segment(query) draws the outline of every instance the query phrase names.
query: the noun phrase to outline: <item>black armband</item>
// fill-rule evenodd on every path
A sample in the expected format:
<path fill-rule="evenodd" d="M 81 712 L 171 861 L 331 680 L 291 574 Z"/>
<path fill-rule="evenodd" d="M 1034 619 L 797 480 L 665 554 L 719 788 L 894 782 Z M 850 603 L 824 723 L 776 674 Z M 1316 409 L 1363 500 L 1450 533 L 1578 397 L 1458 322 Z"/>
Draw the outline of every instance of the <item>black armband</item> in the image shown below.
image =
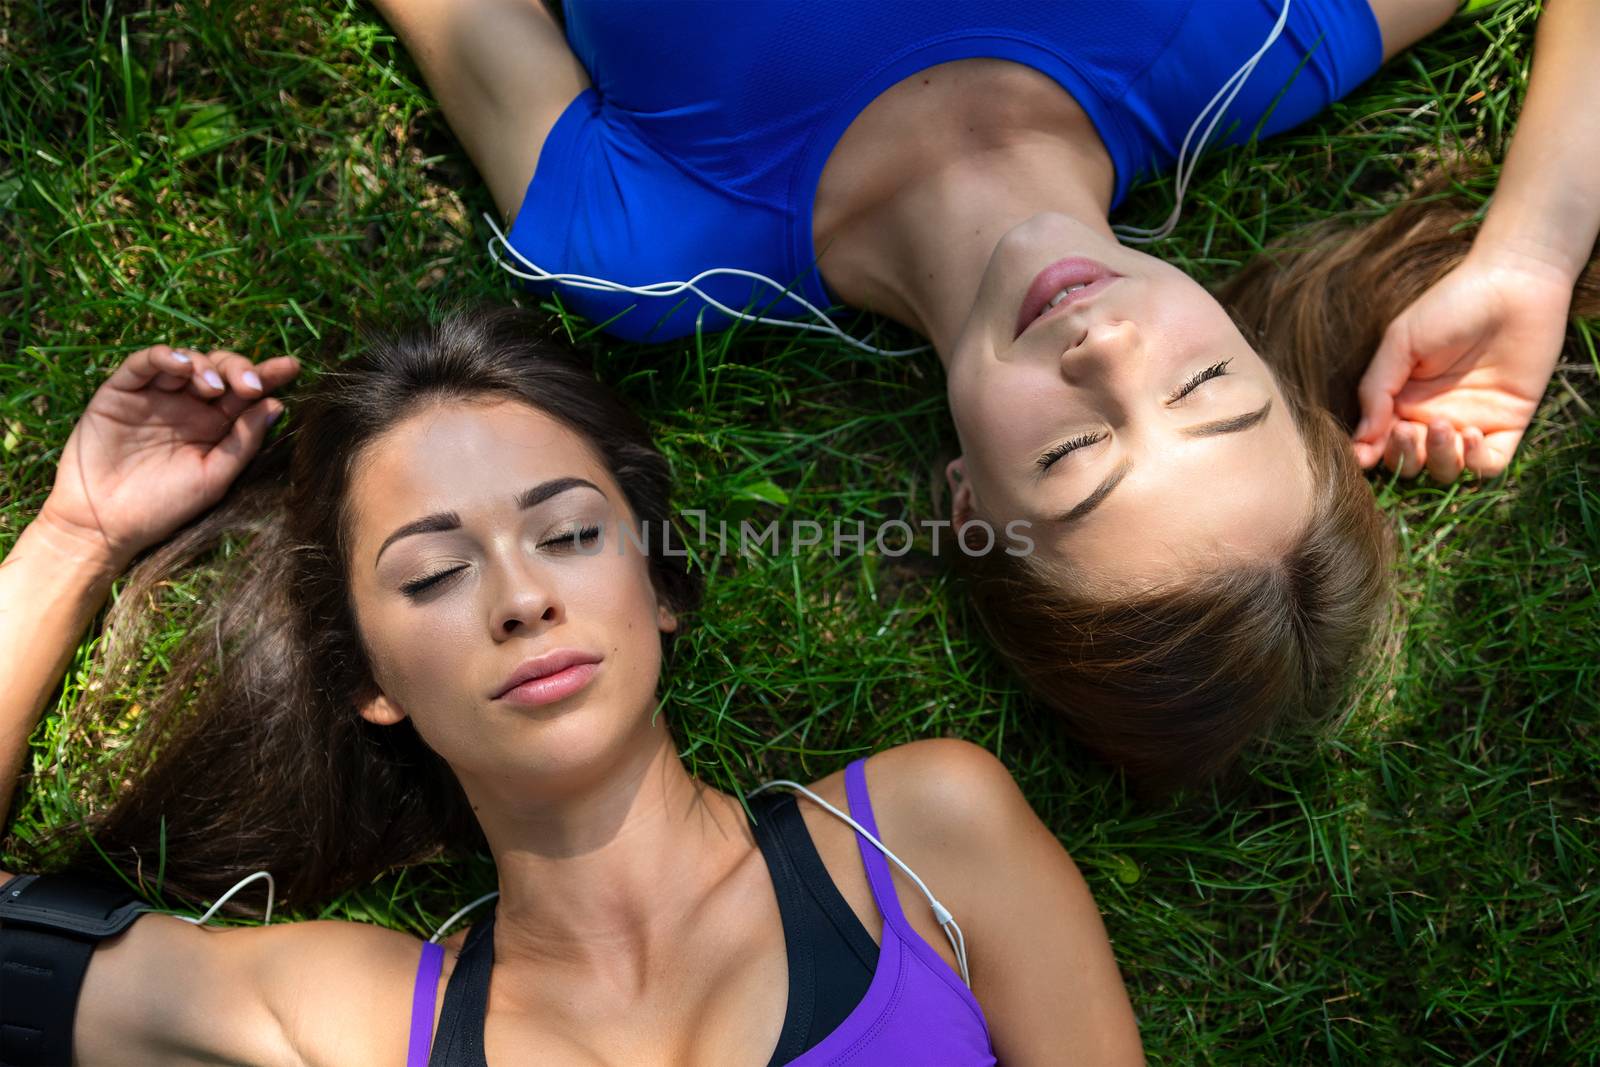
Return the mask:
<path fill-rule="evenodd" d="M 65 1067 L 71 1063 L 73 1026 L 81 985 L 96 943 L 125 930 L 148 906 L 126 889 L 68 875 L 19 875 L 0 887 L 0 1067 Z"/>

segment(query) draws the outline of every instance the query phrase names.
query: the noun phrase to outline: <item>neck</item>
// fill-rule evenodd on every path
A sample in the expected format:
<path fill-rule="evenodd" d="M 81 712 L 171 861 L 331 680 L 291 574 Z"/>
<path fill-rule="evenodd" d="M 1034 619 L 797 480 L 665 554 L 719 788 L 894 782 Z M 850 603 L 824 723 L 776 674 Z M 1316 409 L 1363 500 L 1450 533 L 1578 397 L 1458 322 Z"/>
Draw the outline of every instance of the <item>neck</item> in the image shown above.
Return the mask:
<path fill-rule="evenodd" d="M 745 817 L 738 801 L 691 778 L 678 757 L 664 720 L 658 718 L 639 748 L 622 765 L 609 768 L 592 786 L 561 795 L 486 802 L 481 789 L 469 789 L 498 868 L 500 895 L 496 908 L 495 959 L 523 959 L 614 971 L 660 956 L 675 940 L 686 918 L 753 848 Z"/>
<path fill-rule="evenodd" d="M 946 365 L 971 310 L 981 281 L 1000 238 L 1017 225 L 1040 213 L 1063 213 L 1114 239 L 1107 221 L 1113 174 L 1109 158 L 1090 126 L 1075 135 L 1049 134 L 1019 135 L 980 151 L 965 150 L 939 165 L 906 168 L 917 176 L 871 207 L 854 214 L 848 227 L 823 237 L 827 249 L 820 261 L 827 281 L 847 303 L 892 317 L 928 337 Z M 1076 250 L 1063 248 L 1062 257 Z"/>

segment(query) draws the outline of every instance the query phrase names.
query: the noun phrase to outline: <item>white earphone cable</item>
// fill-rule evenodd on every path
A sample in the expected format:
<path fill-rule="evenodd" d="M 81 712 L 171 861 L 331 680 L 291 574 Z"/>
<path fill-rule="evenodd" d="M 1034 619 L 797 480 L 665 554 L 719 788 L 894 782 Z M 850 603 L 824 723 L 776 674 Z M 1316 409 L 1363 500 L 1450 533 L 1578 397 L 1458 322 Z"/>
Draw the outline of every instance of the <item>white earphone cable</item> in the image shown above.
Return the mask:
<path fill-rule="evenodd" d="M 483 895 L 456 911 L 440 925 L 428 939 L 429 943 L 437 943 L 441 936 L 459 920 L 464 916 L 485 902 L 498 896 L 498 890 Z"/>
<path fill-rule="evenodd" d="M 205 925 L 223 906 L 233 896 L 248 884 L 264 878 L 267 883 L 267 901 L 263 920 L 264 924 L 270 924 L 275 898 L 275 882 L 272 875 L 267 870 L 258 870 L 240 880 L 215 901 L 207 911 L 198 918 L 174 914 L 173 917 L 195 925 Z"/>
<path fill-rule="evenodd" d="M 1219 89 L 1201 110 L 1187 132 L 1179 152 L 1175 172 L 1175 201 L 1172 211 L 1164 222 L 1153 229 L 1119 224 L 1112 228 L 1121 241 L 1128 244 L 1148 244 L 1168 236 L 1177 225 L 1188 185 L 1205 145 L 1216 127 L 1262 58 L 1281 34 L 1286 24 L 1292 0 L 1284 0 L 1283 6 L 1273 27 L 1263 44 Z M 1191 138 L 1215 105 L 1215 111 L 1195 147 L 1195 155 L 1188 156 Z"/>
<path fill-rule="evenodd" d="M 781 779 L 763 783 L 748 792 L 746 798 L 754 796 L 774 786 L 787 786 L 805 795 L 849 824 L 906 874 L 929 901 L 935 918 L 949 940 L 957 958 L 962 979 L 971 988 L 964 936 L 950 912 L 932 893 L 920 877 L 873 834 L 847 813 L 842 811 L 804 786 L 791 780 Z"/>
<path fill-rule="evenodd" d="M 761 325 L 770 325 L 826 334 L 862 351 L 881 356 L 903 356 L 930 350 L 927 345 L 901 349 L 882 349 L 866 343 L 845 332 L 822 310 L 788 287 L 760 273 L 732 267 L 715 267 L 702 271 L 685 281 L 665 281 L 635 286 L 586 275 L 551 272 L 531 262 L 513 246 L 489 213 L 482 214 L 494 235 L 487 243 L 487 250 L 497 265 L 518 278 L 604 292 L 621 292 L 653 297 L 672 296 L 692 292 L 712 308 L 735 319 Z M 1205 145 L 1263 56 L 1284 30 L 1292 0 L 1286 0 L 1265 42 L 1225 82 L 1201 110 L 1189 128 L 1180 147 L 1176 166 L 1175 203 L 1167 219 L 1157 227 L 1149 228 L 1118 224 L 1111 228 L 1125 244 L 1149 244 L 1170 235 L 1179 220 L 1186 190 Z M 819 321 L 807 322 L 752 315 L 725 305 L 698 287 L 699 281 L 717 275 L 746 278 L 769 286 L 797 303 Z M 1190 156 L 1189 149 L 1195 133 L 1210 113 L 1210 120 Z M 501 247 L 521 264 L 521 269 L 501 257 Z"/>
<path fill-rule="evenodd" d="M 964 936 L 951 913 L 932 893 L 920 877 L 874 835 L 853 818 L 799 783 L 785 779 L 765 782 L 749 792 L 746 797 L 754 796 L 774 786 L 787 786 L 805 795 L 849 824 L 906 874 L 929 901 L 935 918 L 945 933 L 956 955 L 963 980 L 970 988 L 970 982 Z M 238 881 L 220 897 L 199 918 L 179 915 L 174 917 L 198 926 L 207 924 L 230 898 L 246 886 L 261 879 L 266 879 L 268 894 L 263 923 L 270 924 L 275 900 L 275 881 L 269 871 L 259 870 Z M 499 896 L 498 890 L 483 895 L 456 911 L 441 924 L 427 940 L 436 944 L 444 933 L 463 917 L 487 901 Z"/>
<path fill-rule="evenodd" d="M 533 281 L 559 283 L 574 288 L 660 297 L 692 292 L 712 308 L 738 320 L 822 333 L 836 338 L 862 351 L 883 356 L 903 356 L 930 350 L 926 345 L 902 349 L 881 349 L 858 340 L 840 328 L 826 313 L 787 286 L 756 272 L 737 268 L 719 267 L 703 270 L 686 281 L 663 281 L 640 286 L 631 286 L 587 275 L 552 273 L 534 264 L 512 246 L 503 232 L 487 212 L 483 217 L 495 234 L 487 243 L 487 250 L 496 263 L 513 276 Z M 697 283 L 706 278 L 719 275 L 746 278 L 770 286 L 797 303 L 821 322 L 814 323 L 752 315 L 725 305 L 698 287 Z M 519 269 L 502 258 L 496 247 L 497 243 L 527 269 Z"/>
<path fill-rule="evenodd" d="M 275 900 L 275 882 L 272 875 L 263 869 L 244 877 L 216 900 L 205 913 L 198 917 L 175 915 L 173 917 L 195 925 L 204 925 L 240 890 L 254 881 L 265 879 L 268 887 L 268 895 L 263 924 L 270 924 Z M 483 895 L 455 912 L 440 925 L 428 940 L 436 943 L 442 935 L 464 916 L 485 902 L 500 895 L 497 891 Z"/>

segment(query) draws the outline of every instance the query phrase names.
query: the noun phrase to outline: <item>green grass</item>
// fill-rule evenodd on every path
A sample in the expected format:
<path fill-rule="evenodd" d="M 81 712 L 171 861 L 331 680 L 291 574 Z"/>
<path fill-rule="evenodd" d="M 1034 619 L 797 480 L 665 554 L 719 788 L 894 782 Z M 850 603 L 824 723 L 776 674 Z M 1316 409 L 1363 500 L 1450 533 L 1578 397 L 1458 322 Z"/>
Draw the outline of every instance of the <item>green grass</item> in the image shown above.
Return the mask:
<path fill-rule="evenodd" d="M 1508 478 L 1485 486 L 1378 485 L 1381 502 L 1401 533 L 1400 587 L 1408 619 L 1390 661 L 1331 743 L 1258 761 L 1239 795 L 1150 809 L 1070 745 L 1019 694 L 926 546 L 903 559 L 782 553 L 719 567 L 668 694 L 693 769 L 726 787 L 829 772 L 857 753 L 931 734 L 966 736 L 999 752 L 1084 870 L 1106 917 L 1155 1064 L 1569 1064 L 1600 1060 L 1600 868 L 1596 856 L 1600 755 L 1600 643 L 1594 563 L 1600 543 L 1600 430 L 1594 337 L 1586 332 L 1563 366 Z M 518 299 L 483 254 L 485 193 L 402 50 L 371 10 L 354 4 L 258 5 L 200 2 L 163 10 L 0 0 L 0 455 L 0 548 L 7 548 L 44 499 L 60 445 L 97 382 L 130 350 L 155 341 L 295 355 L 315 370 L 347 351 L 354 329 L 476 298 Z M 736 519 L 935 517 L 934 474 L 953 443 L 932 358 L 874 359 L 778 330 L 745 330 L 643 350 L 613 344 L 552 306 L 551 328 L 593 351 L 602 374 L 648 414 L 679 474 L 680 504 Z M 1201 167 L 1177 235 L 1159 250 L 1208 281 L 1219 279 L 1274 235 L 1338 211 L 1381 211 L 1417 168 L 1465 150 L 1501 159 L 1527 79 L 1533 10 L 1513 2 L 1483 21 L 1453 23 L 1312 124 L 1263 144 L 1214 155 Z M 34 781 L 18 805 L 8 857 L 104 787 L 110 738 L 84 736 L 70 712 L 97 674 L 86 642 L 33 750 Z M 322 912 L 422 932 L 493 882 L 487 861 L 399 871 Z M 1171 184 L 1141 187 L 1119 217 L 1148 225 L 1167 212 Z"/>

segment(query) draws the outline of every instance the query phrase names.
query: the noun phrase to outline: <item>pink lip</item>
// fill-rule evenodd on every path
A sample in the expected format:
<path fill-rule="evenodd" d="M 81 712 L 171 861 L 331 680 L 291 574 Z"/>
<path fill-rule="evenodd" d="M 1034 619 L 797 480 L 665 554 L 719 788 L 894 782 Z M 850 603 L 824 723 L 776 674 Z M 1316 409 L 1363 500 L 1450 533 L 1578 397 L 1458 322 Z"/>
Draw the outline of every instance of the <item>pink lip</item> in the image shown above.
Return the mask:
<path fill-rule="evenodd" d="M 1080 257 L 1070 257 L 1051 264 L 1042 270 L 1033 280 L 1019 309 L 1015 337 L 1019 337 L 1036 322 L 1070 305 L 1092 297 L 1104 288 L 1122 277 L 1099 262 Z M 1069 294 L 1056 306 L 1047 310 L 1048 301 L 1058 292 L 1071 285 L 1082 285 L 1086 287 Z"/>
<path fill-rule="evenodd" d="M 555 702 L 576 693 L 585 687 L 598 671 L 598 664 L 585 663 L 566 668 L 553 674 L 521 683 L 503 694 L 500 699 L 509 703 L 527 706 L 537 706 Z"/>
<path fill-rule="evenodd" d="M 524 662 L 502 683 L 494 698 L 525 705 L 540 705 L 559 700 L 582 689 L 597 673 L 602 656 L 574 649 L 559 649 Z"/>

